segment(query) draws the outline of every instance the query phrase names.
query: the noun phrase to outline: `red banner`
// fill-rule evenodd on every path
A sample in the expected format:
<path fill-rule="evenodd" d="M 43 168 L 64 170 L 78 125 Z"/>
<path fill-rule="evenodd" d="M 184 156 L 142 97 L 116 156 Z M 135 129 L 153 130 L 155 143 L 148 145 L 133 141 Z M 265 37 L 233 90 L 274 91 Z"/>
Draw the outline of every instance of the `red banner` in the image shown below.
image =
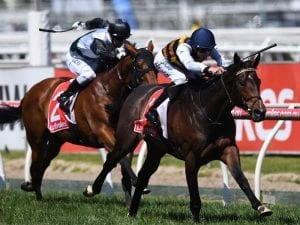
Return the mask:
<path fill-rule="evenodd" d="M 260 64 L 258 70 L 258 74 L 262 81 L 261 88 L 261 96 L 266 104 L 273 104 L 273 105 L 285 103 L 300 103 L 300 74 L 298 74 L 300 70 L 300 63 L 293 63 L 289 64 L 285 63 L 286 64 Z M 273 128 L 277 121 L 270 120 L 258 123 L 254 123 L 249 120 L 236 119 L 237 130 L 236 139 L 237 139 L 237 143 L 241 150 L 241 152 L 248 153 L 258 153 L 262 145 Z M 281 127 L 270 144 L 268 151 L 268 153 L 291 154 L 300 154 L 300 145 L 298 139 L 300 136 L 300 121 L 296 121 L 286 120 Z M 56 69 L 56 76 L 69 75 L 71 74 L 65 70 Z M 278 109 L 277 111 L 269 112 L 276 118 L 281 118 L 280 115 L 276 117 L 275 113 L 284 114 L 284 110 Z M 160 75 L 159 76 L 159 82 L 168 82 L 168 79 Z M 64 149 L 71 150 L 74 146 L 65 146 Z M 298 108 L 294 113 L 297 114 L 299 110 Z M 293 110 L 290 110 L 289 113 L 293 114 Z M 82 150 L 82 147 L 78 148 Z"/>
<path fill-rule="evenodd" d="M 300 103 L 300 78 L 299 74 L 300 68 L 300 64 L 293 63 L 289 64 L 260 64 L 258 70 L 258 74 L 262 81 L 261 88 L 261 95 L 265 103 L 273 105 L 287 103 Z M 248 120 L 236 120 L 237 130 L 236 138 L 238 146 L 239 146 L 242 152 L 258 152 L 269 134 L 277 122 L 278 121 L 266 121 L 258 123 L 254 123 Z M 268 149 L 267 153 L 294 154 L 300 154 L 300 144 L 298 140 L 300 133 L 300 121 L 294 121 L 286 120 L 281 127 L 271 142 Z M 294 110 L 295 113 L 299 110 Z"/>

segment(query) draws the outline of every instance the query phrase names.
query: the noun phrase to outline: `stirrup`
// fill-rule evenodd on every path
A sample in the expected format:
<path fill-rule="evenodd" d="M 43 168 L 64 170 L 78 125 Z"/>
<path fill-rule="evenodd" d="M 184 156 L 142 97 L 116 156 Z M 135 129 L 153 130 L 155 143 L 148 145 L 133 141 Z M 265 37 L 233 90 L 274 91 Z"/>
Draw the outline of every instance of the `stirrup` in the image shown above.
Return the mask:
<path fill-rule="evenodd" d="M 159 118 L 158 118 L 159 116 L 156 110 L 152 109 L 150 109 L 145 115 L 146 118 L 148 122 L 156 126 L 159 126 L 160 124 Z"/>
<path fill-rule="evenodd" d="M 65 113 L 69 113 L 69 106 L 68 108 L 69 104 L 69 98 L 65 96 L 60 96 L 57 98 L 58 104 L 59 102 L 59 106 Z"/>

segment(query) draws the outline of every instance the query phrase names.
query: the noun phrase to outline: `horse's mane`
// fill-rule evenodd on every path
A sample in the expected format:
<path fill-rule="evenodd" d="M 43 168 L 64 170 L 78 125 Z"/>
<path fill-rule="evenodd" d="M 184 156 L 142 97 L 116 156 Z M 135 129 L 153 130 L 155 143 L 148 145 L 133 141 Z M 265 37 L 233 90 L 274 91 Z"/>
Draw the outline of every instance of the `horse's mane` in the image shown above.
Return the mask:
<path fill-rule="evenodd" d="M 180 91 L 185 91 L 188 95 L 192 92 L 197 94 L 201 91 L 205 91 L 208 95 L 214 94 L 221 84 L 221 76 L 224 76 L 232 74 L 234 70 L 236 70 L 238 66 L 234 64 L 231 64 L 225 68 L 225 72 L 221 75 L 203 76 L 196 76 L 192 79 L 189 79 L 187 83 L 186 83 L 181 86 L 181 90 L 177 91 L 174 92 L 177 94 L 173 94 L 171 90 L 172 99 L 174 99 L 175 95 L 178 95 Z M 190 98 L 187 96 L 181 96 L 185 99 L 186 98 Z"/>
<path fill-rule="evenodd" d="M 107 64 L 107 66 L 108 70 L 103 70 L 103 69 L 96 72 L 100 74 L 101 74 L 105 73 L 110 72 L 117 67 L 119 63 L 123 61 L 128 55 L 129 57 L 129 52 L 125 46 L 128 45 L 133 46 L 135 49 L 136 43 L 132 43 L 128 41 L 125 41 L 124 44 L 124 50 L 125 54 L 123 54 L 120 52 L 119 51 L 120 57 L 118 57 L 118 60 L 114 61 L 111 62 L 111 64 Z"/>
<path fill-rule="evenodd" d="M 109 122 L 111 126 L 115 129 L 117 125 L 119 117 L 119 114 L 124 101 L 129 94 L 130 93 L 130 89 L 125 89 L 125 91 L 122 96 L 121 96 L 117 99 L 112 102 L 114 103 L 105 106 L 105 108 L 109 115 Z M 123 60 L 128 56 L 129 56 L 129 51 L 127 50 L 126 45 L 129 45 L 134 47 L 135 49 L 136 47 L 136 43 L 132 43 L 126 40 L 124 43 L 124 46 L 125 54 L 123 54 L 119 60 L 119 61 L 115 66 L 115 67 Z"/>

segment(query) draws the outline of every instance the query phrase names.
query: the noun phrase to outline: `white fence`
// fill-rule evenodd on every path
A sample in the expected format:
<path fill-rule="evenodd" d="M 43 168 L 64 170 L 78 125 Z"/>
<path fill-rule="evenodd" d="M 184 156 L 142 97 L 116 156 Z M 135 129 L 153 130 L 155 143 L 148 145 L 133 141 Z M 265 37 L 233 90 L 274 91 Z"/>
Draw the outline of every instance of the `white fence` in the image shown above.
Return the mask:
<path fill-rule="evenodd" d="M 253 29 L 248 29 L 217 29 L 213 30 L 215 34 L 218 45 L 218 49 L 228 58 L 231 59 L 233 52 L 237 52 L 243 57 L 264 47 L 269 44 L 276 43 L 279 45 L 263 54 L 263 60 L 268 62 L 275 61 L 300 61 L 300 47 L 299 42 L 300 32 L 300 28 L 267 28 Z M 11 32 L 9 33 L 0 33 L 0 66 L 3 67 L 19 64 L 28 64 L 30 55 L 29 48 L 30 35 L 26 32 Z M 156 52 L 171 40 L 179 37 L 183 35 L 188 35 L 192 32 L 189 30 L 133 30 L 130 40 L 136 43 L 139 47 L 146 46 L 146 44 L 149 40 L 153 40 L 155 48 L 154 51 Z M 71 32 L 51 34 L 51 64 L 59 64 L 63 63 L 65 53 L 67 52 L 70 45 L 77 37 L 83 34 L 83 32 L 77 31 L 71 31 Z M 35 46 L 38 48 L 42 46 Z"/>

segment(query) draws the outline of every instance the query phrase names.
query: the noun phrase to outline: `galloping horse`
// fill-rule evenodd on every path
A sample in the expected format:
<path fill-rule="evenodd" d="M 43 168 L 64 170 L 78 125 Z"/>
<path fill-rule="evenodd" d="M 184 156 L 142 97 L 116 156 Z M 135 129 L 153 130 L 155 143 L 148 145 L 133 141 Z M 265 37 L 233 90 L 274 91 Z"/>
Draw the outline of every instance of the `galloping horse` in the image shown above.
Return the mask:
<path fill-rule="evenodd" d="M 41 186 L 44 173 L 51 161 L 59 152 L 61 145 L 67 142 L 94 147 L 104 146 L 109 152 L 115 144 L 115 126 L 112 122 L 112 119 L 115 115 L 111 109 L 113 104 L 120 101 L 122 102 L 132 89 L 136 88 L 139 84 L 144 83 L 157 84 L 155 69 L 153 63 L 153 45 L 151 40 L 146 48 L 137 49 L 129 41 L 124 44 L 126 54 L 113 68 L 106 72 L 100 73 L 96 77 L 87 87 L 80 91 L 74 106 L 74 111 L 77 125 L 75 129 L 67 129 L 52 134 L 47 127 L 47 117 L 50 100 L 56 87 L 63 82 L 69 80 L 69 78 L 48 78 L 34 85 L 24 96 L 19 107 L 4 106 L 0 108 L 0 124 L 14 122 L 18 120 L 22 120 L 25 127 L 27 139 L 32 151 L 32 161 L 30 169 L 32 180 L 28 183 L 23 183 L 21 186 L 24 191 L 34 191 L 38 200 L 42 199 Z M 123 169 L 122 165 L 122 172 L 129 174 L 134 171 L 129 168 Z"/>
<path fill-rule="evenodd" d="M 142 191 L 147 185 L 151 175 L 157 170 L 161 158 L 167 153 L 185 161 L 185 171 L 190 197 L 190 207 L 194 221 L 199 222 L 201 203 L 198 187 L 197 175 L 201 166 L 213 160 L 220 160 L 226 164 L 234 178 L 248 198 L 253 208 L 263 216 L 271 215 L 272 211 L 262 204 L 254 195 L 246 178 L 241 169 L 239 151 L 235 139 L 236 127 L 231 111 L 235 105 L 247 111 L 255 122 L 263 121 L 266 110 L 260 95 L 260 80 L 256 72 L 260 59 L 260 54 L 253 60 L 242 61 L 236 53 L 233 64 L 228 67 L 223 75 L 214 77 L 207 82 L 198 78 L 190 81 L 179 88 L 170 100 L 167 115 L 167 138 L 162 136 L 158 139 L 153 137 L 146 132 L 142 135 L 134 132 L 134 123 L 142 117 L 148 101 L 154 92 L 162 88 L 158 85 L 150 85 L 146 87 L 139 87 L 130 94 L 124 103 L 120 112 L 120 116 L 116 132 L 116 143 L 114 149 L 109 154 L 101 172 L 93 184 L 92 188 L 95 193 L 99 193 L 106 175 L 117 163 L 121 158 L 133 150 L 137 143 L 143 138 L 147 142 L 148 152 L 143 166 L 138 175 L 136 186 L 129 211 L 129 216 L 136 216 L 139 207 Z M 172 88 L 168 91 L 172 92 Z"/>

